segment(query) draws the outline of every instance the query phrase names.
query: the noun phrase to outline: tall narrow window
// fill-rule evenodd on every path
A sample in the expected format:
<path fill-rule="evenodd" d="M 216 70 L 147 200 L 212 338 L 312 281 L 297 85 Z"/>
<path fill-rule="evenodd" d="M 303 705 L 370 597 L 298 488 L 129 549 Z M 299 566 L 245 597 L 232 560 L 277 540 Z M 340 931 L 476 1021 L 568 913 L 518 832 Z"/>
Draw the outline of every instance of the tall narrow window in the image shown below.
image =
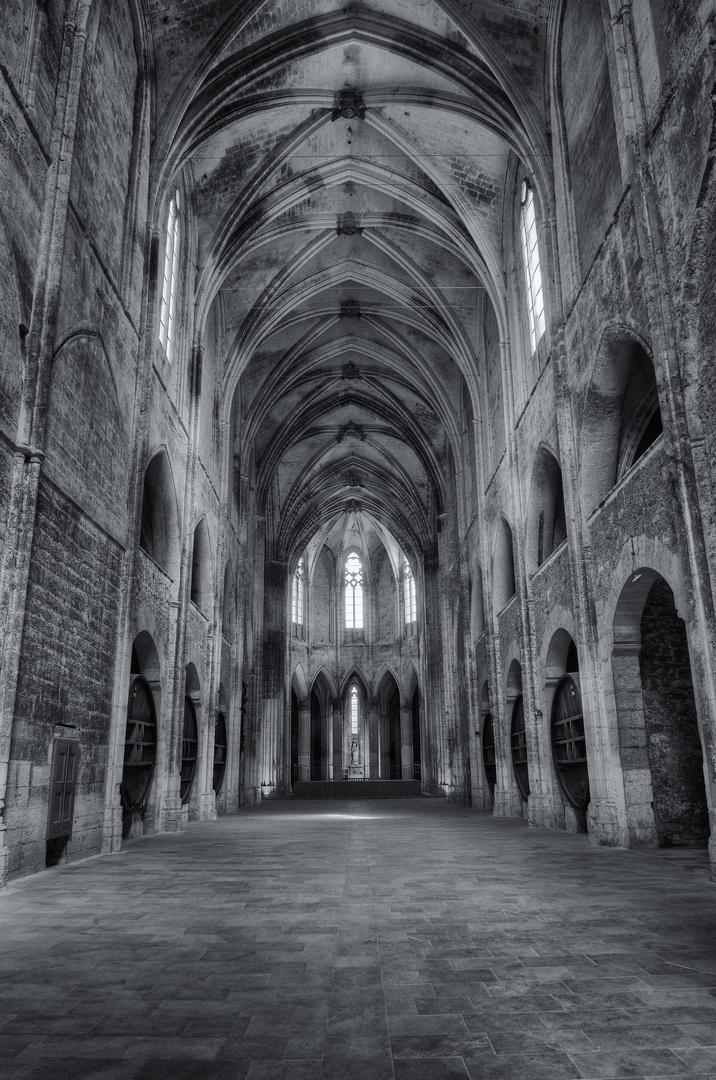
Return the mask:
<path fill-rule="evenodd" d="M 302 625 L 304 616 L 304 559 L 302 555 L 298 563 L 293 579 L 292 592 L 292 622 L 298 625 Z"/>
<path fill-rule="evenodd" d="M 545 332 L 544 305 L 538 241 L 533 192 L 525 179 L 521 189 L 520 226 L 529 320 L 531 351 L 535 352 L 538 343 Z"/>
<path fill-rule="evenodd" d="M 415 580 L 407 557 L 404 557 L 404 590 L 405 620 L 406 624 L 416 621 L 416 589 Z"/>
<path fill-rule="evenodd" d="M 358 692 L 357 688 L 354 684 L 350 690 L 350 708 L 351 730 L 351 734 L 358 734 Z"/>
<path fill-rule="evenodd" d="M 345 625 L 347 629 L 363 629 L 363 571 L 361 561 L 357 553 L 351 553 L 348 557 L 345 564 Z"/>
<path fill-rule="evenodd" d="M 174 347 L 178 270 L 180 239 L 180 194 L 177 190 L 170 204 L 167 225 L 163 283 L 160 311 L 160 328 L 159 332 L 160 342 L 165 351 L 168 361 L 172 362 Z"/>

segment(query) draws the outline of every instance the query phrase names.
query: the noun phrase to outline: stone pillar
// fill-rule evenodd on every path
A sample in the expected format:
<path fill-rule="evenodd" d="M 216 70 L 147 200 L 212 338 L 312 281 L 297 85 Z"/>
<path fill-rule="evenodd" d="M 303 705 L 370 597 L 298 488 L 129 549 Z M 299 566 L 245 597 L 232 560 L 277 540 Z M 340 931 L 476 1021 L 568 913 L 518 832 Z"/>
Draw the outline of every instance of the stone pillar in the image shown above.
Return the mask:
<path fill-rule="evenodd" d="M 368 704 L 367 712 L 368 722 L 368 735 L 369 753 L 368 774 L 371 779 L 383 778 L 380 769 L 380 753 L 379 734 L 378 705 L 375 699 L 371 699 Z"/>
<path fill-rule="evenodd" d="M 310 781 L 310 699 L 305 699 L 299 703 L 298 736 L 298 779 L 302 781 Z"/>
<path fill-rule="evenodd" d="M 400 714 L 401 738 L 401 774 L 403 780 L 411 780 L 414 778 L 413 755 L 412 712 L 412 702 L 401 703 Z"/>
<path fill-rule="evenodd" d="M 333 703 L 332 717 L 333 729 L 333 745 L 332 762 L 333 772 L 332 779 L 339 782 L 343 776 L 343 711 L 341 705 L 340 699 L 336 699 Z"/>
<path fill-rule="evenodd" d="M 267 558 L 265 564 L 264 617 L 262 746 L 263 750 L 263 774 L 261 778 L 263 796 L 290 792 L 290 778 L 284 774 L 285 770 L 282 766 L 287 756 L 283 752 L 284 736 L 285 698 L 287 643 L 287 596 L 288 568 L 285 561 Z"/>

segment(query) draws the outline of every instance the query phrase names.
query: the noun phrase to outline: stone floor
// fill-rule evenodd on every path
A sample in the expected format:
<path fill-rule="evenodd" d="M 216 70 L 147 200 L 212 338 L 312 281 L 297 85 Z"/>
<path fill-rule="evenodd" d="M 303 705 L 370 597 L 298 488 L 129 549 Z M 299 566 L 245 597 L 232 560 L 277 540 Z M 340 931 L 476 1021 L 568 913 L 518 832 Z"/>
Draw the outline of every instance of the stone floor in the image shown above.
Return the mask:
<path fill-rule="evenodd" d="M 585 837 L 552 833 L 427 799 L 364 802 L 274 803 L 232 817 L 133 843 L 123 853 L 60 868 L 17 883 L 0 895 L 0 1078 L 135 1080 L 437 1080 L 450 1077 L 497 1080 L 634 1077 L 716 1077 L 716 885 L 709 883 L 705 851 L 630 852 L 588 848 Z"/>

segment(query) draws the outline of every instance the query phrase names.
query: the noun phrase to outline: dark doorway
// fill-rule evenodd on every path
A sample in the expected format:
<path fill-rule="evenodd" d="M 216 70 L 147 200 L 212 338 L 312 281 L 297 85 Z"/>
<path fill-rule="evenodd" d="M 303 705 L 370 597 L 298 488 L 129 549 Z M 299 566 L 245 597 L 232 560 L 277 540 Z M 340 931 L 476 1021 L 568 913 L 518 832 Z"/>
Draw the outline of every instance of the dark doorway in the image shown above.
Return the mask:
<path fill-rule="evenodd" d="M 420 726 L 420 705 L 419 690 L 416 685 L 412 698 L 412 731 L 413 753 L 413 775 L 414 779 L 421 779 L 421 749 Z"/>
<path fill-rule="evenodd" d="M 706 845 L 709 837 L 709 823 L 703 767 L 703 756 L 698 726 L 685 624 L 676 611 L 672 590 L 664 579 L 659 577 L 649 591 L 641 618 L 641 636 L 640 667 L 647 747 L 652 782 L 654 814 L 659 847 Z"/>
<path fill-rule="evenodd" d="M 52 762 L 46 852 L 46 863 L 48 867 L 56 864 L 62 860 L 72 830 L 80 746 L 79 741 L 75 740 L 60 739 L 55 742 Z"/>

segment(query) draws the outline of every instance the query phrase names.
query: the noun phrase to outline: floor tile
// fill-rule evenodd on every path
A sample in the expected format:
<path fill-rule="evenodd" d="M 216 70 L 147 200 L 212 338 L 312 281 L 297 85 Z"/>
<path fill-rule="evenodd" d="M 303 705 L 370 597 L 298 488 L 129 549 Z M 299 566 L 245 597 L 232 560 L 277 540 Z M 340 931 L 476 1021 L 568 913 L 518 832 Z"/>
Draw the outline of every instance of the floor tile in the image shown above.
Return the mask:
<path fill-rule="evenodd" d="M 579 1080 L 716 1075 L 716 916 L 705 851 L 631 852 L 590 848 L 585 836 L 540 830 L 434 799 L 335 804 L 276 802 L 128 845 L 123 852 L 21 880 L 0 895 L 3 947 L 0 959 L 0 1050 L 3 1080 L 301 1080 Z"/>

